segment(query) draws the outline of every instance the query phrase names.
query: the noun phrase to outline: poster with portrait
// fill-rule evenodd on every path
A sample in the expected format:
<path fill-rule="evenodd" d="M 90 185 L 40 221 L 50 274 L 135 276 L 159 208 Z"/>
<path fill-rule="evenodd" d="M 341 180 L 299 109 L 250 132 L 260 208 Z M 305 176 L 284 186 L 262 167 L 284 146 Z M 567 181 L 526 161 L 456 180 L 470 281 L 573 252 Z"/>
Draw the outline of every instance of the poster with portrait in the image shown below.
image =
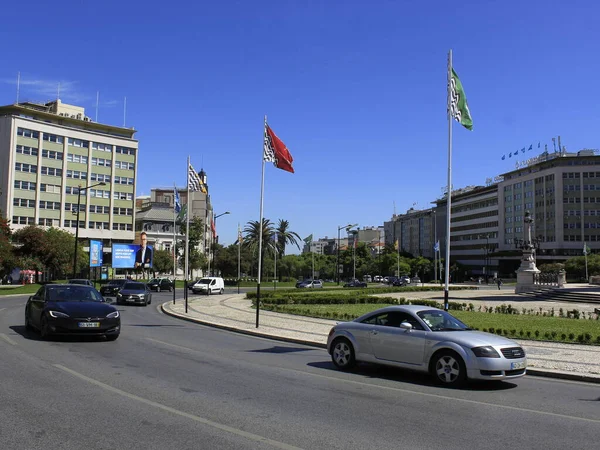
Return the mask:
<path fill-rule="evenodd" d="M 90 240 L 90 258 L 89 267 L 101 267 L 103 263 L 103 243 L 100 241 Z"/>

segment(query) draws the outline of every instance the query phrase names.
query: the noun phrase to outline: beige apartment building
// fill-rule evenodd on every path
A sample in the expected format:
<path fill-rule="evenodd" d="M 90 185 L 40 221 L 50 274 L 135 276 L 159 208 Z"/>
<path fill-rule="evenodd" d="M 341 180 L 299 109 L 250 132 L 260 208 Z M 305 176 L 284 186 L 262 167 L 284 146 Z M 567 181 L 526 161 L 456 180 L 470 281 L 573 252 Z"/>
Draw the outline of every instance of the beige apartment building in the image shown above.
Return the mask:
<path fill-rule="evenodd" d="M 135 193 L 137 178 L 138 141 L 133 138 L 137 130 L 93 122 L 85 113 L 84 108 L 66 104 L 58 100 L 43 104 L 26 102 L 0 107 L 0 209 L 15 231 L 28 225 L 51 226 L 75 233 L 78 199 L 80 203 L 78 235 L 84 242 L 89 239 L 102 240 L 106 249 L 113 242 L 132 243 L 135 235 Z"/>

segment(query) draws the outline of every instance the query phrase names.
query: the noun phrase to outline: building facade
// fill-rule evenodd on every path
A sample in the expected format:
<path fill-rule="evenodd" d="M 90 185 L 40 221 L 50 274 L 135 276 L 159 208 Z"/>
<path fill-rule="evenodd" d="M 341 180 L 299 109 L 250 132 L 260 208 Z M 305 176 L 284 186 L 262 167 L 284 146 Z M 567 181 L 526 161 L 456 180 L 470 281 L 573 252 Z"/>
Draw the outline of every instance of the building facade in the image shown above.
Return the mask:
<path fill-rule="evenodd" d="M 0 208 L 14 231 L 29 225 L 50 226 L 73 232 L 78 224 L 78 238 L 101 240 L 107 248 L 112 242 L 132 242 L 134 238 L 135 207 L 134 203 L 137 175 L 138 141 L 133 138 L 137 130 L 92 122 L 85 114 L 84 108 L 65 104 L 58 100 L 46 104 L 22 103 L 0 107 Z M 79 203 L 79 223 L 76 222 Z"/>

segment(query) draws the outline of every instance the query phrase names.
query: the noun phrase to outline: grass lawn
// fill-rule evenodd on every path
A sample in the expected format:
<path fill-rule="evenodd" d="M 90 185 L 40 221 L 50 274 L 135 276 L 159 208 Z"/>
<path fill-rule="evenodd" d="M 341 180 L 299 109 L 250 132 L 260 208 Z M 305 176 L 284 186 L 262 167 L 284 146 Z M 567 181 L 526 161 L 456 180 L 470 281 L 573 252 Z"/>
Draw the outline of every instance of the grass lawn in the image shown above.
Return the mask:
<path fill-rule="evenodd" d="M 492 332 L 514 338 L 532 339 L 600 344 L 600 321 L 589 319 L 571 319 L 556 317 L 547 317 L 529 314 L 523 315 L 478 312 L 474 311 L 451 311 L 451 313 L 469 326 L 480 330 Z M 269 309 L 279 312 L 338 320 L 350 320 L 368 312 L 387 306 L 383 304 L 343 304 L 329 305 L 297 304 L 293 305 L 265 305 L 263 309 Z"/>

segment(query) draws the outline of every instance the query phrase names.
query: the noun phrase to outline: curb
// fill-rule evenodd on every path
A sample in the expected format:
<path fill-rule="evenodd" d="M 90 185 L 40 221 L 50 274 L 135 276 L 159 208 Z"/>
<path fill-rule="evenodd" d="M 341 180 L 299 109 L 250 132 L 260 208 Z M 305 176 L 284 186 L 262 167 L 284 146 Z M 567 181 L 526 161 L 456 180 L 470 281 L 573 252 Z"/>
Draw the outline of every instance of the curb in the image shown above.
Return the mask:
<path fill-rule="evenodd" d="M 243 330 L 237 328 L 214 323 L 182 315 L 166 309 L 164 305 L 171 302 L 161 303 L 161 311 L 165 314 L 172 317 L 190 322 L 199 324 L 223 330 L 251 336 L 259 337 L 272 340 L 291 343 L 299 344 L 313 347 L 326 349 L 326 344 L 321 344 L 314 342 L 262 333 L 257 331 Z M 547 369 L 542 370 L 528 367 L 526 375 L 541 377 L 600 384 L 600 376 L 572 373 Z"/>

